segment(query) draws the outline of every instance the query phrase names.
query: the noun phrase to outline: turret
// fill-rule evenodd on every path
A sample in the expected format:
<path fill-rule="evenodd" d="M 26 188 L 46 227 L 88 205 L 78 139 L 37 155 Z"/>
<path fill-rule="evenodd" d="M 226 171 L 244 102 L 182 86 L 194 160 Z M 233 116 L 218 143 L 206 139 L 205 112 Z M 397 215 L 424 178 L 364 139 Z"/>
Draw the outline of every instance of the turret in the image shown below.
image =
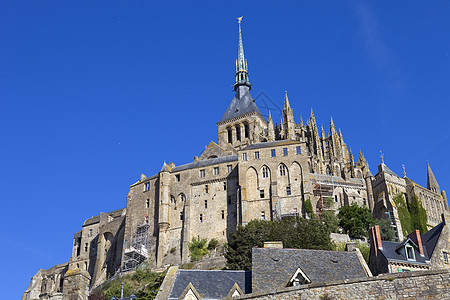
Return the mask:
<path fill-rule="evenodd" d="M 293 115 L 293 111 L 291 107 L 290 106 L 289 100 L 287 95 L 287 91 L 285 91 L 284 105 L 283 114 L 283 124 L 284 128 L 285 138 L 291 140 L 295 140 L 295 123 Z"/>
<path fill-rule="evenodd" d="M 166 254 L 167 238 L 167 231 L 169 227 L 169 217 L 170 195 L 170 167 L 164 162 L 163 166 L 159 174 L 159 187 L 160 191 L 159 196 L 159 223 L 158 221 L 159 230 L 157 260 L 157 266 L 162 266 L 163 262 L 164 255 Z"/>
<path fill-rule="evenodd" d="M 274 141 L 275 139 L 275 133 L 274 131 L 273 122 L 270 110 L 269 109 L 268 126 L 268 141 Z"/>

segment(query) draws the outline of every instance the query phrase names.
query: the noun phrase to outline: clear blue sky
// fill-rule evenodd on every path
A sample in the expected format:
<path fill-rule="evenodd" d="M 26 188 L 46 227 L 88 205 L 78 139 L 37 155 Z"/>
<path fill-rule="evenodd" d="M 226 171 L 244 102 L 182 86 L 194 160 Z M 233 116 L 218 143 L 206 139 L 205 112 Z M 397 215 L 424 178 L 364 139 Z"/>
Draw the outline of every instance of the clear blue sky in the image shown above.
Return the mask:
<path fill-rule="evenodd" d="M 0 236 L 2 299 L 19 299 L 36 272 L 67 261 L 71 255 L 72 238 L 87 217 L 125 207 L 129 185 L 137 181 L 141 172 L 148 176 L 157 173 L 165 160 L 179 165 L 190 162 L 212 140 L 217 141 L 216 125 L 232 99 L 237 45 L 237 17 L 243 15 L 243 38 L 254 98 L 263 91 L 281 108 L 286 89 L 297 121 L 308 118 L 312 106 L 317 120 L 328 132 L 330 115 L 355 154 L 362 148 L 374 174 L 380 161 L 379 150 L 384 151 L 386 164 L 400 175 L 404 163 L 409 177 L 422 185 L 426 185 L 426 162 L 428 159 L 442 189 L 450 189 L 449 131 L 450 63 L 450 2 L 394 1 L 252 1 L 177 2 L 151 1 L 4 1 L 0 2 L 0 192 L 3 209 Z"/>

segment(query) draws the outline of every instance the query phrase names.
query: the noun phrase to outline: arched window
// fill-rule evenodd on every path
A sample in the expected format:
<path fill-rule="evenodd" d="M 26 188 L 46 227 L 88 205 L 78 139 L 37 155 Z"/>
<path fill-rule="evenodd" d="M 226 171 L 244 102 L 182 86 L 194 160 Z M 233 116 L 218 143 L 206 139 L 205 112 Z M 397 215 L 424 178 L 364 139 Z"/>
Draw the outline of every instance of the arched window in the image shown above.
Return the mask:
<path fill-rule="evenodd" d="M 279 167 L 280 172 L 280 176 L 285 176 L 286 174 L 286 166 L 283 164 L 282 163 Z"/>
<path fill-rule="evenodd" d="M 249 138 L 250 134 L 249 133 L 249 126 L 247 122 L 245 122 L 244 125 L 244 130 L 245 138 Z"/>
<path fill-rule="evenodd" d="M 228 143 L 232 143 L 232 131 L 231 127 L 227 127 L 227 131 Z"/>
<path fill-rule="evenodd" d="M 240 124 L 236 124 L 238 125 L 235 125 L 236 133 L 236 140 L 241 141 L 241 131 Z"/>
<path fill-rule="evenodd" d="M 267 166 L 263 166 L 262 171 L 262 177 L 264 178 L 268 178 L 269 174 L 269 170 Z"/>

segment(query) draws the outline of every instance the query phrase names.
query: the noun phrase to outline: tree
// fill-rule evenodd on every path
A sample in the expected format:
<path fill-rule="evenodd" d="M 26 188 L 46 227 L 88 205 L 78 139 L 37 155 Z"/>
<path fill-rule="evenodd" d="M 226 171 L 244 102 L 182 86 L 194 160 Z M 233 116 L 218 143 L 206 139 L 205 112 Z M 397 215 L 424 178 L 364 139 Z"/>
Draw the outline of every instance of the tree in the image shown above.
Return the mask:
<path fill-rule="evenodd" d="M 204 255 L 208 254 L 207 243 L 207 239 L 202 239 L 193 237 L 192 241 L 191 242 L 190 241 L 188 245 L 190 252 L 192 262 L 193 261 L 197 261 L 201 259 Z"/>
<path fill-rule="evenodd" d="M 310 199 L 308 198 L 309 199 L 305 200 L 304 205 L 304 209 L 307 216 L 312 217 L 313 215 L 313 209 L 312 204 Z"/>
<path fill-rule="evenodd" d="M 339 220 L 336 216 L 335 212 L 333 211 L 326 210 L 321 213 L 320 218 L 326 227 L 329 233 L 338 233 L 339 231 Z"/>
<path fill-rule="evenodd" d="M 411 224 L 412 230 L 416 230 L 416 229 L 420 230 L 420 233 L 423 234 L 428 231 L 427 228 L 427 217 L 426 212 L 422 205 L 420 200 L 419 199 L 416 195 L 414 195 L 409 203 L 409 206 L 408 206 L 411 217 Z"/>
<path fill-rule="evenodd" d="M 359 207 L 355 202 L 350 206 L 344 206 L 339 209 L 338 217 L 339 219 L 339 225 L 343 228 L 344 232 L 349 234 L 352 237 L 357 238 L 366 237 L 368 234 L 368 230 L 375 222 L 371 214 L 369 209 L 365 207 Z"/>
<path fill-rule="evenodd" d="M 395 231 L 392 226 L 391 223 L 390 219 L 375 219 L 374 222 L 376 226 L 377 224 L 380 228 L 380 231 L 381 239 L 385 241 L 394 241 L 396 236 L 395 233 Z"/>

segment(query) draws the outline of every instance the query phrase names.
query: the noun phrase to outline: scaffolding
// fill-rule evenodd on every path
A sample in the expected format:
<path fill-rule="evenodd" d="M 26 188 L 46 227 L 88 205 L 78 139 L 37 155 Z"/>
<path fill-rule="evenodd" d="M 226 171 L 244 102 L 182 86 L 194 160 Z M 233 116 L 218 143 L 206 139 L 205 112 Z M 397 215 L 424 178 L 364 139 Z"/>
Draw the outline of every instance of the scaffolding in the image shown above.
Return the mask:
<path fill-rule="evenodd" d="M 149 247 L 148 242 L 148 234 L 149 224 L 142 224 L 137 226 L 136 232 L 133 236 L 131 242 L 130 247 L 126 248 L 124 254 L 124 262 L 123 266 L 122 271 L 127 271 L 131 270 L 135 268 L 140 264 L 144 262 L 148 257 L 148 251 Z"/>
<path fill-rule="evenodd" d="M 314 196 L 315 196 L 319 198 L 317 205 L 318 210 L 321 214 L 323 210 L 329 209 L 324 201 L 324 198 L 329 198 L 333 199 L 333 193 L 334 187 L 327 184 L 316 183 L 314 186 L 314 192 L 313 190 Z"/>

